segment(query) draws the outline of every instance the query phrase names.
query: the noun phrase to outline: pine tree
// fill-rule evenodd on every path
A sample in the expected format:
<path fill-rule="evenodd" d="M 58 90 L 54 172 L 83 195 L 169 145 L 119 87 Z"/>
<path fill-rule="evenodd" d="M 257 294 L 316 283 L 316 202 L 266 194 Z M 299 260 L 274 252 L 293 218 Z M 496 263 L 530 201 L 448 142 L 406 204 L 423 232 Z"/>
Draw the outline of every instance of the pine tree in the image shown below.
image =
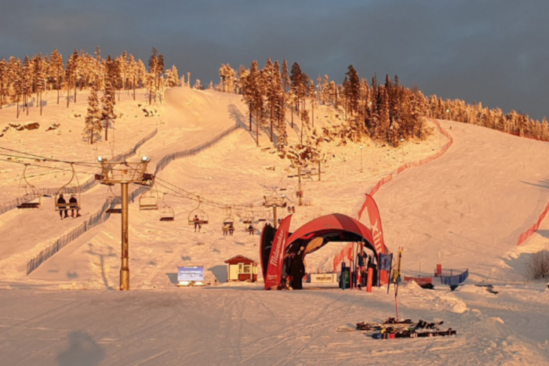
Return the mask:
<path fill-rule="evenodd" d="M 153 94 L 156 94 L 156 77 L 158 66 L 158 54 L 157 49 L 153 47 L 152 54 L 148 61 L 149 69 L 149 76 L 147 81 L 149 92 L 149 105 L 153 104 L 152 103 L 152 100 Z"/>
<path fill-rule="evenodd" d="M 40 52 L 38 56 L 34 60 L 34 71 L 35 87 L 35 91 L 37 95 L 37 102 L 40 107 L 40 115 L 42 115 L 42 94 L 45 89 L 45 72 L 46 66 Z"/>
<path fill-rule="evenodd" d="M 59 104 L 61 79 L 63 75 L 64 71 L 63 62 L 63 56 L 55 48 L 51 55 L 50 71 L 50 75 L 55 79 L 55 87 L 57 91 L 57 104 Z"/>
<path fill-rule="evenodd" d="M 102 104 L 102 111 L 101 118 L 105 123 L 105 141 L 108 141 L 108 134 L 109 122 L 113 123 L 116 118 L 114 111 L 114 106 L 116 103 L 116 98 L 115 94 L 114 83 L 116 79 L 116 71 L 114 63 L 109 54 L 105 62 L 105 80 L 104 87 L 103 96 L 101 100 Z"/>
<path fill-rule="evenodd" d="M 4 102 L 4 97 L 7 93 L 8 87 L 8 64 L 6 60 L 1 58 L 0 63 L 0 109 L 2 109 L 2 106 Z"/>
<path fill-rule="evenodd" d="M 87 138 L 91 145 L 94 143 L 94 138 L 96 135 L 100 136 L 102 129 L 102 123 L 101 121 L 102 115 L 99 108 L 97 80 L 95 80 L 92 85 L 89 97 L 88 98 L 88 106 L 87 115 L 85 121 L 85 125 L 84 134 Z"/>
<path fill-rule="evenodd" d="M 284 92 L 287 93 L 288 91 L 289 86 L 290 88 L 291 82 L 289 77 L 289 73 L 287 60 L 283 60 L 282 73 L 281 78 L 282 76 L 282 87 Z"/>
<path fill-rule="evenodd" d="M 23 98 L 24 107 L 26 108 L 26 113 L 28 117 L 29 111 L 29 99 L 32 94 L 32 82 L 33 76 L 32 78 L 33 73 L 32 66 L 31 62 L 28 56 L 25 56 L 21 76 L 20 78 L 21 82 L 21 91 Z"/>
<path fill-rule="evenodd" d="M 348 66 L 348 71 L 346 74 L 346 78 L 348 81 L 344 92 L 347 99 L 348 108 L 351 116 L 358 112 L 358 106 L 360 98 L 360 82 L 358 74 L 354 68 L 352 64 Z"/>
<path fill-rule="evenodd" d="M 11 98 L 11 102 L 16 102 L 16 115 L 18 119 L 20 111 L 19 104 L 21 99 L 22 91 L 22 76 L 21 63 L 20 59 L 11 56 L 9 61 L 8 68 L 8 73 L 12 91 Z"/>

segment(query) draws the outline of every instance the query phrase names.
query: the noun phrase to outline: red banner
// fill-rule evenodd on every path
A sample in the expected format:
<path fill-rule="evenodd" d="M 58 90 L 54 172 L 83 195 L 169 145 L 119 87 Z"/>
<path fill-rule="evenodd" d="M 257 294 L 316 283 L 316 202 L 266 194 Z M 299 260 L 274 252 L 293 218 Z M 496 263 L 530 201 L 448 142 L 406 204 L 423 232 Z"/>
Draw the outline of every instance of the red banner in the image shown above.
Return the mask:
<path fill-rule="evenodd" d="M 290 214 L 282 221 L 275 235 L 269 259 L 267 271 L 267 275 L 265 279 L 265 289 L 277 288 L 280 283 L 282 276 L 282 271 L 287 240 L 289 236 L 289 229 L 292 215 Z"/>
<path fill-rule="evenodd" d="M 365 209 L 367 210 L 370 224 L 370 227 L 374 241 L 374 246 L 378 255 L 381 253 L 387 253 L 386 248 L 384 242 L 381 220 L 378 208 L 372 196 L 366 193 L 366 199 L 358 215 L 360 220 Z"/>

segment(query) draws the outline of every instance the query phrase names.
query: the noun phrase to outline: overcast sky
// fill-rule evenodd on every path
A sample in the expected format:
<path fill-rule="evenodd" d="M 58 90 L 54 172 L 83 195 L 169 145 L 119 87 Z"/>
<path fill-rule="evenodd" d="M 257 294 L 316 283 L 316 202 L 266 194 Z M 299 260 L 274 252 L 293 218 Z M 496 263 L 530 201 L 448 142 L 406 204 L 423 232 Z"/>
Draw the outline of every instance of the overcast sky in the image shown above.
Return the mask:
<path fill-rule="evenodd" d="M 228 63 L 236 70 L 242 64 L 248 68 L 254 58 L 262 68 L 267 59 L 299 63 L 303 71 L 313 78 L 326 74 L 332 79 L 341 82 L 349 64 L 353 65 L 361 77 L 370 80 L 375 72 L 382 81 L 385 74 L 398 75 L 402 85 L 417 86 L 427 95 L 436 94 L 444 98 L 458 98 L 470 102 L 479 101 L 490 107 L 499 107 L 508 112 L 513 109 L 539 119 L 548 114 L 549 77 L 549 1 L 545 0 L 424 0 L 358 0 L 346 1 L 324 0 L 265 1 L 257 0 L 126 0 L 0 0 L 0 58 L 21 57 L 38 53 L 49 54 L 56 47 L 66 58 L 75 48 L 93 52 L 98 44 L 104 54 L 119 55 L 125 50 L 146 62 L 154 46 L 164 55 L 166 66 L 176 65 L 181 74 L 191 71 L 193 83 L 197 77 L 206 85 L 211 81 L 219 82 L 218 70 L 222 63 Z"/>

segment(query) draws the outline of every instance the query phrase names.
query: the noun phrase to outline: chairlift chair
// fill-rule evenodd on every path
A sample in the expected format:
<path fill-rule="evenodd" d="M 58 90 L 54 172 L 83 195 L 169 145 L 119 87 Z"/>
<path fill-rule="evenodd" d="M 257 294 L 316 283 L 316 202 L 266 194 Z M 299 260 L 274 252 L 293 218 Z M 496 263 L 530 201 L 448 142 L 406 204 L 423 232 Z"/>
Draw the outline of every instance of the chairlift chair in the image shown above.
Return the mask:
<path fill-rule="evenodd" d="M 150 190 L 142 194 L 139 198 L 139 209 L 143 211 L 144 210 L 158 210 L 158 194 L 157 190 L 153 191 L 154 188 L 151 188 Z"/>
<path fill-rule="evenodd" d="M 16 208 L 20 209 L 41 208 L 41 195 L 37 191 L 35 187 L 27 181 L 26 175 L 26 171 L 28 164 L 26 164 L 18 186 L 18 192 L 23 189 L 25 190 L 25 193 L 22 195 L 21 202 Z"/>
<path fill-rule="evenodd" d="M 174 221 L 175 215 L 175 213 L 172 207 L 167 204 L 166 205 L 165 198 L 166 194 L 164 194 L 162 198 L 162 207 L 160 211 L 160 221 Z"/>
<path fill-rule="evenodd" d="M 233 224 L 234 226 L 234 218 L 232 215 L 232 208 L 229 206 L 227 207 L 228 213 L 227 217 L 223 220 L 223 226 L 228 225 L 226 226 Z"/>
<path fill-rule="evenodd" d="M 208 224 L 209 220 L 208 216 L 205 211 L 201 208 L 201 201 L 199 196 L 198 198 L 198 206 L 189 213 L 188 218 L 188 224 L 191 225 L 199 224 L 200 225 L 204 224 Z M 194 219 L 195 215 L 197 218 L 197 220 Z"/>
<path fill-rule="evenodd" d="M 70 163 L 72 174 L 70 180 L 58 190 L 55 196 L 54 201 L 54 207 L 55 211 L 72 210 L 77 210 L 77 211 L 81 209 L 80 191 L 80 187 L 78 179 L 74 169 L 73 163 Z M 64 194 L 70 194 L 75 196 L 77 202 L 71 204 L 68 200 L 64 203 L 58 203 L 58 198 Z M 68 186 L 74 181 L 72 180 L 76 180 L 72 187 Z"/>

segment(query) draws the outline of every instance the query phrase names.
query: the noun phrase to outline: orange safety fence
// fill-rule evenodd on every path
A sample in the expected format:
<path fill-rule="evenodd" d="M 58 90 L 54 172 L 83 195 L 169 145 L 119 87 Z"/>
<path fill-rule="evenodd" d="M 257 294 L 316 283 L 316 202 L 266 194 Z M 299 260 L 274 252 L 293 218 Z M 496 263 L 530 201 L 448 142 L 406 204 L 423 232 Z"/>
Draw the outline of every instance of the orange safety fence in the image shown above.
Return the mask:
<path fill-rule="evenodd" d="M 443 135 L 448 138 L 448 142 L 442 147 L 442 149 L 432 156 L 429 157 L 416 162 L 407 163 L 399 167 L 396 171 L 396 173 L 391 173 L 380 180 L 368 193 L 369 195 L 373 196 L 381 187 L 389 182 L 393 179 L 393 175 L 399 175 L 405 170 L 409 168 L 423 165 L 428 163 L 436 159 L 441 156 L 451 147 L 453 143 L 453 139 L 448 132 L 441 128 L 440 123 L 434 119 L 430 119 L 437 127 L 439 131 Z M 337 268 L 346 255 L 350 256 L 350 246 L 346 246 L 341 252 L 334 257 L 334 271 L 337 271 Z M 358 217 L 360 221 L 362 215 L 362 211 L 360 211 Z M 364 208 L 364 205 L 360 206 Z"/>
<path fill-rule="evenodd" d="M 543 211 L 539 217 L 536 223 L 531 226 L 531 227 L 521 234 L 519 236 L 517 240 L 517 246 L 519 246 L 523 243 L 529 238 L 538 230 L 541 223 L 542 222 L 549 211 L 549 201 L 548 203 Z"/>
<path fill-rule="evenodd" d="M 393 175 L 399 175 L 404 171 L 409 168 L 423 165 L 428 163 L 440 157 L 451 147 L 453 143 L 453 139 L 449 133 L 445 130 L 441 128 L 440 123 L 434 119 L 430 119 L 437 127 L 440 133 L 446 137 L 448 141 L 442 148 L 442 149 L 435 154 L 431 156 L 416 162 L 412 162 L 406 163 L 398 168 L 395 173 L 391 173 L 387 176 L 381 179 L 368 193 L 372 196 L 384 185 L 393 179 Z"/>

